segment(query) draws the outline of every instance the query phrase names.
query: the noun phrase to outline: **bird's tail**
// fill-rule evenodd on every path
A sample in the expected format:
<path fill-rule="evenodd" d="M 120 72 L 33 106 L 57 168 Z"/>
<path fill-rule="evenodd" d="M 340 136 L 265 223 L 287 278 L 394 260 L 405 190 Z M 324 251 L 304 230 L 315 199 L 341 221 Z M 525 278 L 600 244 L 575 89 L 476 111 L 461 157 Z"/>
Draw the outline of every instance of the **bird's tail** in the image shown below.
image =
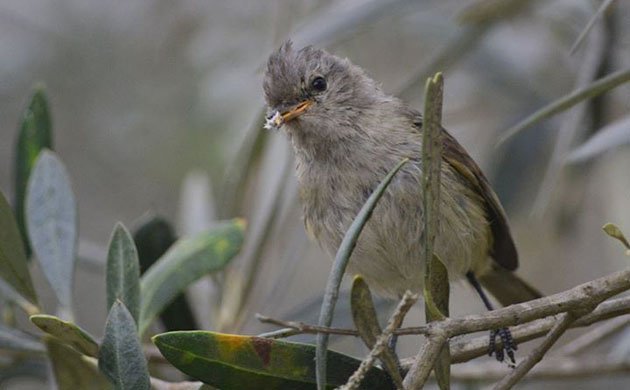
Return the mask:
<path fill-rule="evenodd" d="M 488 272 L 478 277 L 479 282 L 504 306 L 523 302 L 536 299 L 543 297 L 541 293 L 527 283 L 512 272 L 504 269 L 496 265 Z"/>

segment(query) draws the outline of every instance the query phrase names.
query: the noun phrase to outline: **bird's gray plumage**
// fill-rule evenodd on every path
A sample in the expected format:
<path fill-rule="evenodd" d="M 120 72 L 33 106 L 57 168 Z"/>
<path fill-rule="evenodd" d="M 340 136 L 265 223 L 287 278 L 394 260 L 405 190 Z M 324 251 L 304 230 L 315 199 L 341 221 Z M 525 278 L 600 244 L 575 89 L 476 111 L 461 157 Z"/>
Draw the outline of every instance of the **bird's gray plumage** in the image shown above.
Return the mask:
<path fill-rule="evenodd" d="M 292 142 L 297 162 L 297 175 L 306 228 L 328 253 L 333 257 L 349 225 L 369 195 L 391 168 L 406 157 L 412 159 L 394 178 L 361 235 L 349 264 L 349 272 L 362 274 L 372 288 L 385 295 L 400 296 L 405 290 L 420 291 L 423 284 L 423 266 L 420 262 L 423 218 L 421 185 L 422 169 L 420 158 L 422 141 L 420 115 L 398 99 L 388 95 L 360 68 L 349 61 L 312 47 L 294 50 L 289 41 L 269 57 L 263 85 L 266 100 L 271 112 L 283 112 L 306 100 L 314 103 L 297 118 L 284 123 L 282 127 Z M 517 267 L 517 256 L 504 213 L 481 171 L 454 138 L 444 131 L 444 150 L 441 173 L 440 216 L 435 246 L 436 253 L 445 264 L 452 278 L 459 278 L 470 271 L 479 276 L 492 272 L 493 267 L 511 271 Z M 327 83 L 326 91 L 316 91 L 310 86 L 315 77 L 323 77 Z"/>

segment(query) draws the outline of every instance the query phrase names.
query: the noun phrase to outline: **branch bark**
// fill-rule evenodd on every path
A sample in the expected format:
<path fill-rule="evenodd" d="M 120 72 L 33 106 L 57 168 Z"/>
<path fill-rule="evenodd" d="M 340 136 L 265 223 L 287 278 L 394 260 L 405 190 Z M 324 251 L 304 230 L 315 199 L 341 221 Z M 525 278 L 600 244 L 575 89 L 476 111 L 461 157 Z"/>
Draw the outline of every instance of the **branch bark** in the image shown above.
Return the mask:
<path fill-rule="evenodd" d="M 534 350 L 515 370 L 497 385 L 497 389 L 508 388 L 519 380 L 538 362 L 557 340 L 580 316 L 584 315 L 608 298 L 630 289 L 630 268 L 583 284 L 564 292 L 536 300 L 501 308 L 482 315 L 473 315 L 460 318 L 448 318 L 428 324 L 428 340 L 418 353 L 404 382 L 406 389 L 420 389 L 427 380 L 432 365 L 446 340 L 452 337 L 464 334 L 522 324 L 545 317 L 562 314 L 541 345 Z"/>

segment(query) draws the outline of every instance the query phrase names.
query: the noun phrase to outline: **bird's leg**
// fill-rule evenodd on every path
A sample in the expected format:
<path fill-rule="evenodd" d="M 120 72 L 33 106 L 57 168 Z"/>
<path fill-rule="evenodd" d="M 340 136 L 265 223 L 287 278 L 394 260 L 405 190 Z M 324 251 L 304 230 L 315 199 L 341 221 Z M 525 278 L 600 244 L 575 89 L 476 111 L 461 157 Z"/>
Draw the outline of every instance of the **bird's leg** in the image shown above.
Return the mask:
<path fill-rule="evenodd" d="M 399 373 L 404 377 L 406 373 L 401 364 L 396 349 L 398 340 L 398 336 L 397 334 L 393 334 L 390 339 L 388 343 L 388 347 L 392 352 L 395 359 L 398 370 Z"/>
<path fill-rule="evenodd" d="M 505 358 L 506 353 L 509 359 L 508 365 L 513 368 L 515 364 L 515 357 L 514 352 L 518 349 L 512 337 L 510 330 L 506 327 L 503 328 L 497 329 L 491 331 L 488 352 L 489 356 L 495 355 L 496 359 L 501 362 L 503 362 Z M 489 311 L 495 310 L 472 271 L 465 274 L 469 282 L 473 287 L 481 298 L 484 304 Z M 502 348 L 497 345 L 496 340 L 498 336 L 501 340 L 503 345 Z"/>
<path fill-rule="evenodd" d="M 396 353 L 396 349 L 398 340 L 398 336 L 397 334 L 393 334 L 390 339 L 388 343 L 388 347 L 395 353 Z"/>

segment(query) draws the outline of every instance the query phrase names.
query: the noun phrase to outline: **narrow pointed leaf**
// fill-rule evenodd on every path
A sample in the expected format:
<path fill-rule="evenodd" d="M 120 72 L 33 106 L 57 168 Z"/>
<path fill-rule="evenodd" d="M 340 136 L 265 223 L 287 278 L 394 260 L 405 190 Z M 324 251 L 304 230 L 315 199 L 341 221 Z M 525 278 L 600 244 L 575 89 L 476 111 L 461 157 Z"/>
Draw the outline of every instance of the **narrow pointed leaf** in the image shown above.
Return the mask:
<path fill-rule="evenodd" d="M 30 250 L 25 223 L 25 215 L 24 206 L 28 179 L 35 163 L 35 161 L 41 150 L 45 148 L 52 149 L 52 129 L 50 116 L 46 97 L 42 88 L 37 88 L 34 93 L 27 108 L 24 112 L 15 150 L 14 176 L 15 194 L 15 200 L 14 205 L 16 218 L 21 235 L 25 245 L 27 256 L 30 256 Z"/>
<path fill-rule="evenodd" d="M 47 279 L 61 304 L 67 308 L 71 308 L 74 266 L 76 256 L 77 214 L 75 198 L 72 191 L 68 174 L 63 164 L 54 153 L 48 150 L 44 150 L 40 153 L 28 183 L 26 202 L 26 219 L 29 237 L 34 252 Z"/>
<path fill-rule="evenodd" d="M 171 246 L 176 240 L 174 230 L 167 220 L 159 216 L 149 215 L 145 219 L 133 233 L 133 237 L 138 253 L 140 264 L 140 270 L 142 274 L 159 259 Z M 160 315 L 160 319 L 165 329 L 170 330 L 191 330 L 199 328 L 193 311 L 185 293 L 182 293 L 175 298 L 172 303 L 165 307 Z"/>
<path fill-rule="evenodd" d="M 353 281 L 351 293 L 351 310 L 355 326 L 359 332 L 361 338 L 369 349 L 373 349 L 382 330 L 378 322 L 377 314 L 369 287 L 365 281 L 361 276 L 357 275 Z M 398 388 L 403 388 L 402 383 L 403 379 L 400 375 L 398 358 L 392 349 L 386 348 L 379 358 L 383 361 L 383 365 Z"/>
<path fill-rule="evenodd" d="M 434 244 L 437 233 L 437 224 L 440 219 L 439 198 L 440 192 L 442 157 L 442 140 L 441 136 L 442 128 L 441 121 L 442 117 L 443 79 L 441 72 L 427 80 L 425 88 L 425 99 L 422 129 L 423 140 L 422 145 L 422 159 L 423 173 L 422 178 L 423 208 L 424 212 L 422 242 L 423 251 L 421 261 L 424 267 L 424 297 L 426 306 L 431 312 L 433 319 L 438 319 L 441 311 L 433 311 L 434 305 L 432 291 L 428 288 L 431 284 L 433 275 L 431 275 L 434 252 Z"/>
<path fill-rule="evenodd" d="M 91 363 L 88 358 L 53 337 L 46 337 L 46 345 L 56 383 L 59 390 L 67 390 L 86 389 L 101 390 L 112 389 L 111 385 L 99 370 L 98 370 L 94 360 Z"/>
<path fill-rule="evenodd" d="M 425 303 L 425 315 L 428 322 L 435 320 L 439 320 L 449 316 L 449 300 L 450 290 L 447 269 L 435 254 L 432 258 L 431 273 L 427 289 L 431 298 L 430 301 L 435 306 L 431 307 Z M 434 368 L 435 375 L 439 388 L 443 390 L 450 388 L 450 371 L 451 361 L 450 350 L 447 344 L 441 351 L 436 360 Z M 437 316 L 433 313 L 439 313 Z"/>
<path fill-rule="evenodd" d="M 153 319 L 170 303 L 192 283 L 208 273 L 215 272 L 223 268 L 239 251 L 243 241 L 243 234 L 245 227 L 245 222 L 241 219 L 236 219 L 224 223 L 208 231 L 189 238 L 182 239 L 177 242 L 142 276 L 141 283 L 142 304 L 140 322 L 140 335 L 144 332 Z"/>
<path fill-rule="evenodd" d="M 99 351 L 99 367 L 101 371 L 114 385 L 117 390 L 143 390 L 151 388 L 147 365 L 137 332 L 137 328 L 132 316 L 121 301 L 116 301 L 110 311 L 106 322 L 104 338 Z"/>
<path fill-rule="evenodd" d="M 7 201 L 0 191 L 0 276 L 16 291 L 31 302 L 36 303 L 36 295 L 27 265 L 27 261 L 22 240 L 19 233 L 17 225 Z"/>
<path fill-rule="evenodd" d="M 45 350 L 42 344 L 38 340 L 26 333 L 14 328 L 12 328 L 0 323 L 0 349 L 2 349 L 35 353 L 44 352 Z"/>
<path fill-rule="evenodd" d="M 597 80 L 585 87 L 576 90 L 556 100 L 535 112 L 523 120 L 507 130 L 499 137 L 497 144 L 501 144 L 514 136 L 518 133 L 558 113 L 566 110 L 583 101 L 600 95 L 625 83 L 630 82 L 630 69 L 626 69 L 608 75 Z"/>
<path fill-rule="evenodd" d="M 630 144 L 630 114 L 618 120 L 605 126 L 599 130 L 590 138 L 568 155 L 567 160 L 568 163 L 578 163 L 587 161 L 602 154 L 625 145 Z"/>
<path fill-rule="evenodd" d="M 421 258 L 424 266 L 424 297 L 427 322 L 442 319 L 448 316 L 449 294 L 450 290 L 447 270 L 434 253 L 434 243 L 438 230 L 437 226 L 440 219 L 440 197 L 442 154 L 442 131 L 443 79 L 442 74 L 438 73 L 427 80 L 425 90 L 425 100 L 423 120 L 423 131 L 422 162 L 424 167 L 422 181 L 423 197 L 422 201 L 424 210 L 422 244 L 424 252 Z M 448 348 L 443 348 L 434 364 L 434 370 L 439 388 L 445 390 L 450 389 L 450 352 Z"/>
<path fill-rule="evenodd" d="M 250 336 L 234 335 L 203 331 L 161 333 L 152 339 L 167 360 L 183 372 L 203 382 L 223 390 L 240 389 L 314 389 L 316 385 L 314 362 L 315 349 L 313 345 L 274 340 Z M 328 367 L 326 388 L 334 388 L 342 385 L 360 365 L 360 361 L 342 354 L 331 351 L 327 354 Z M 391 383 L 383 371 L 373 367 L 368 373 L 364 382 L 366 388 L 383 389 L 392 389 Z"/>
<path fill-rule="evenodd" d="M 119 222 L 114 229 L 110 240 L 108 253 L 106 278 L 107 300 L 108 311 L 117 299 L 121 300 L 128 309 L 137 325 L 139 319 L 140 303 L 140 275 L 138 254 L 133 240 L 127 229 Z"/>
<path fill-rule="evenodd" d="M 319 326 L 324 326 L 328 327 L 332 324 L 334 310 L 337 302 L 341 282 L 351 255 L 355 247 L 361 232 L 371 216 L 373 211 L 381 197 L 396 174 L 410 159 L 405 158 L 389 171 L 366 201 L 353 221 L 349 229 L 345 234 L 337 252 L 331 271 L 328 278 L 318 322 Z M 326 354 L 328 346 L 329 334 L 317 334 L 316 360 L 317 388 L 321 390 L 326 382 L 327 362 Z"/>
<path fill-rule="evenodd" d="M 65 344 L 73 348 L 79 352 L 88 356 L 97 357 L 98 351 L 98 345 L 92 336 L 75 324 L 51 315 L 34 315 L 30 317 L 31 322 L 43 331 L 57 338 Z"/>

